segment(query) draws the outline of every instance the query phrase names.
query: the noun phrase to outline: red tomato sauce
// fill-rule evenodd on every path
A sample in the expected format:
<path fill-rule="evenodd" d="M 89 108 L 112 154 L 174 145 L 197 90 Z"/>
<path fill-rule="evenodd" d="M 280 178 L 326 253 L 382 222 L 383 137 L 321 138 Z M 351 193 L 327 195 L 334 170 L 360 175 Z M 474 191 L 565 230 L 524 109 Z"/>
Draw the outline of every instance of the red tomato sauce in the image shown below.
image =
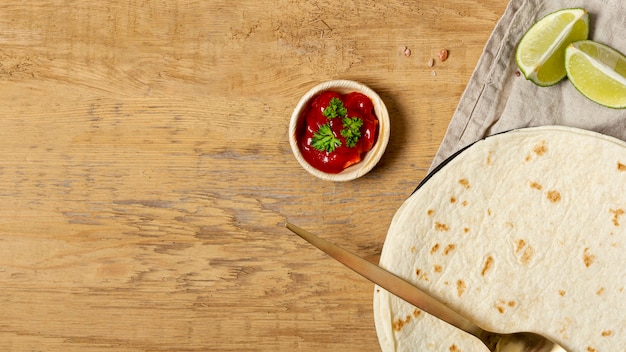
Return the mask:
<path fill-rule="evenodd" d="M 300 123 L 297 133 L 300 151 L 307 162 L 318 170 L 329 173 L 338 173 L 349 167 L 361 161 L 363 156 L 372 148 L 376 141 L 378 133 L 378 120 L 375 115 L 372 101 L 366 95 L 356 92 L 349 93 L 344 95 L 330 91 L 325 91 L 313 98 Z M 347 115 L 330 118 L 323 113 L 331 104 L 334 97 L 342 101 Z M 353 128 L 353 132 L 360 134 L 355 143 L 353 138 L 350 142 L 345 135 L 347 126 L 344 116 L 356 122 L 359 118 L 363 123 L 358 128 Z M 327 138 L 334 141 L 332 150 L 326 149 L 320 150 L 319 142 L 321 132 L 326 132 Z M 328 129 L 323 125 L 329 125 L 332 137 Z M 336 99 L 333 103 L 337 103 Z"/>

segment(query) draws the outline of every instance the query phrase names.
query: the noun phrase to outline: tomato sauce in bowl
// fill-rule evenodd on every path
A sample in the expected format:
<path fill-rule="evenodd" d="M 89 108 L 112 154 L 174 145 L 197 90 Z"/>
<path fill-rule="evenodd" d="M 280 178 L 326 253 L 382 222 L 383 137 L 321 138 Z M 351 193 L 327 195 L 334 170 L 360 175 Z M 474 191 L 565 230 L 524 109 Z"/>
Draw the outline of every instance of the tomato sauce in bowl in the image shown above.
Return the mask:
<path fill-rule="evenodd" d="M 300 150 L 305 160 L 312 166 L 321 171 L 328 173 L 338 173 L 351 166 L 360 162 L 364 154 L 371 150 L 376 141 L 378 133 L 378 122 L 371 99 L 362 93 L 354 92 L 343 95 L 333 91 L 325 91 L 314 97 L 305 114 L 298 129 L 298 142 Z"/>

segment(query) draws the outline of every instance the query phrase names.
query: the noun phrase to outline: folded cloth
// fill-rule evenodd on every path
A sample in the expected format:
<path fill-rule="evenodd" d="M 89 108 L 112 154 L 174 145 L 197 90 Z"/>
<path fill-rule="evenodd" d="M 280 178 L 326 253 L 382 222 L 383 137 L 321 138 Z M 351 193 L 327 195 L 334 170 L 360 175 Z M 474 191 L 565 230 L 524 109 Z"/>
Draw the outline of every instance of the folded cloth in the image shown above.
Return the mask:
<path fill-rule="evenodd" d="M 626 0 L 573 1 L 569 0 L 511 0 L 489 39 L 453 116 L 443 140 L 431 166 L 431 170 L 456 151 L 484 137 L 513 129 L 543 125 L 561 125 L 581 128 L 598 132 L 621 139 L 626 141 L 626 109 L 621 110 L 604 107 L 586 98 L 566 79 L 552 87 L 540 87 L 525 79 L 519 72 L 515 60 L 516 47 L 525 32 L 535 23 L 547 14 L 565 8 L 581 7 L 589 10 L 590 20 L 589 39 L 608 45 L 622 53 L 626 53 Z"/>

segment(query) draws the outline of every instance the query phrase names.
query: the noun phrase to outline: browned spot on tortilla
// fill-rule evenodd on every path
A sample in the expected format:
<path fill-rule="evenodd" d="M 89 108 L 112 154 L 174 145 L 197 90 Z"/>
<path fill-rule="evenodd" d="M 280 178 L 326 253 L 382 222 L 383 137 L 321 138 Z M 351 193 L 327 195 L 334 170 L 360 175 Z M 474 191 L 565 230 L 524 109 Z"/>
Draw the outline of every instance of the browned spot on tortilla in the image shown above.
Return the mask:
<path fill-rule="evenodd" d="M 562 290 L 559 290 L 559 295 L 564 297 L 566 295 L 566 291 Z"/>
<path fill-rule="evenodd" d="M 502 299 L 498 299 L 494 305 L 496 309 L 497 309 L 499 313 L 503 314 L 506 312 L 506 308 L 509 307 L 513 308 L 514 307 L 515 307 L 517 303 L 514 301 L 507 301 Z"/>
<path fill-rule="evenodd" d="M 450 352 L 461 352 L 461 349 L 454 344 L 452 344 L 449 349 Z"/>
<path fill-rule="evenodd" d="M 611 330 L 604 330 L 606 331 L 602 331 L 601 336 L 606 337 L 612 336 L 613 335 L 613 331 Z"/>
<path fill-rule="evenodd" d="M 440 231 L 448 231 L 449 229 L 448 225 L 447 225 L 443 223 L 435 222 L 435 230 Z"/>
<path fill-rule="evenodd" d="M 484 263 L 483 268 L 481 272 L 482 276 L 486 276 L 484 275 L 492 268 L 494 260 L 492 256 L 491 255 L 487 257 Z"/>
<path fill-rule="evenodd" d="M 440 247 L 439 243 L 436 243 L 432 248 L 431 246 L 430 254 L 433 254 L 438 251 Z"/>
<path fill-rule="evenodd" d="M 416 269 L 416 271 L 415 272 L 418 277 L 419 280 L 428 281 L 429 281 L 429 278 L 427 273 L 422 271 L 421 269 Z"/>
<path fill-rule="evenodd" d="M 626 165 L 620 162 L 618 162 L 617 165 L 617 170 L 622 172 L 625 171 L 626 171 Z"/>
<path fill-rule="evenodd" d="M 590 267 L 593 263 L 595 261 L 596 257 L 595 255 L 589 253 L 589 248 L 585 248 L 584 251 L 583 256 L 583 260 L 586 267 Z"/>
<path fill-rule="evenodd" d="M 517 245 L 515 249 L 515 253 L 519 255 L 519 259 L 522 264 L 529 264 L 534 254 L 534 249 L 532 246 L 528 245 L 526 241 L 524 239 L 520 239 L 517 241 Z"/>
<path fill-rule="evenodd" d="M 534 146 L 533 151 L 537 156 L 541 156 L 543 155 L 547 152 L 547 148 L 545 144 L 545 141 L 542 141 L 538 144 Z"/>
<path fill-rule="evenodd" d="M 603 294 L 605 292 L 605 288 L 603 287 L 602 287 L 596 291 L 596 295 L 600 295 L 599 296 Z"/>
<path fill-rule="evenodd" d="M 489 151 L 486 162 L 488 164 L 486 165 L 491 165 L 493 162 L 493 151 Z"/>
<path fill-rule="evenodd" d="M 470 229 L 466 227 L 463 229 L 464 233 L 467 233 L 471 230 Z"/>
<path fill-rule="evenodd" d="M 523 239 L 519 239 L 517 243 L 517 248 L 516 246 L 515 252 L 518 253 L 526 246 L 526 241 Z"/>
<path fill-rule="evenodd" d="M 457 279 L 457 293 L 458 297 L 461 297 L 464 293 L 467 287 L 464 281 L 459 279 L 458 281 Z"/>
<path fill-rule="evenodd" d="M 454 244 L 449 244 L 444 248 L 443 253 L 443 255 L 447 255 L 456 248 L 456 245 Z"/>
<path fill-rule="evenodd" d="M 415 310 L 414 308 L 413 315 L 415 317 L 421 316 L 419 315 L 423 312 L 422 311 L 416 308 Z"/>
<path fill-rule="evenodd" d="M 471 188 L 470 187 L 470 184 L 468 180 L 466 179 L 460 179 L 458 182 L 464 187 L 467 189 Z"/>
<path fill-rule="evenodd" d="M 559 202 L 561 199 L 561 195 L 558 191 L 554 190 L 550 191 L 548 191 L 546 195 L 549 201 L 553 203 Z"/>
<path fill-rule="evenodd" d="M 434 210 L 430 209 L 427 211 L 427 213 L 430 217 L 431 216 L 434 214 Z"/>
<path fill-rule="evenodd" d="M 530 187 L 538 190 L 542 190 L 543 186 L 536 182 L 530 182 L 529 185 Z"/>
<path fill-rule="evenodd" d="M 465 206 L 464 207 L 468 205 L 468 202 L 467 201 L 463 201 L 461 204 L 463 205 L 461 206 Z"/>
<path fill-rule="evenodd" d="M 410 248 L 410 252 L 412 253 L 416 253 L 415 252 L 416 249 L 415 246 L 411 246 Z"/>
<path fill-rule="evenodd" d="M 587 352 L 596 352 L 598 351 L 594 348 L 589 346 L 587 348 Z"/>
<path fill-rule="evenodd" d="M 434 272 L 437 273 L 441 273 L 442 271 L 442 266 L 437 264 L 436 263 L 433 267 Z"/>
<path fill-rule="evenodd" d="M 392 324 L 394 331 L 398 332 L 402 330 L 404 326 L 410 322 L 411 320 L 411 316 L 409 315 L 407 315 L 405 319 L 400 318 L 394 321 L 393 322 Z"/>
<path fill-rule="evenodd" d="M 457 199 L 456 198 L 452 196 L 450 199 L 451 204 L 452 203 L 456 203 Z"/>
<path fill-rule="evenodd" d="M 530 154 L 526 155 L 526 156 L 524 160 L 527 162 L 531 160 L 531 155 Z"/>
<path fill-rule="evenodd" d="M 620 225 L 619 221 L 619 217 L 625 213 L 623 209 L 619 208 L 617 209 L 609 209 L 609 212 L 613 214 L 612 223 L 613 221 L 614 226 L 616 226 L 616 227 Z"/>
<path fill-rule="evenodd" d="M 487 214 L 490 216 L 494 215 L 493 214 L 492 210 L 490 208 L 487 210 Z"/>
<path fill-rule="evenodd" d="M 524 250 L 524 251 L 520 259 L 522 263 L 523 264 L 527 264 L 531 261 L 534 254 L 534 248 L 530 246 L 527 246 Z"/>

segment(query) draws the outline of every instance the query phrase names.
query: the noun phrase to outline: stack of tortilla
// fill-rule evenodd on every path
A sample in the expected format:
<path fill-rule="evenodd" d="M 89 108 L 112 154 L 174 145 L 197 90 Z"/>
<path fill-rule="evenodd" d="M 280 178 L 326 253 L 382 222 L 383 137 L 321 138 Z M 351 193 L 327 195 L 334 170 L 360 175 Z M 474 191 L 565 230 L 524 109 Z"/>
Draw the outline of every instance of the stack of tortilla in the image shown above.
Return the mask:
<path fill-rule="evenodd" d="M 571 351 L 622 351 L 626 345 L 626 199 L 626 142 L 596 133 L 568 127 L 545 126 L 516 130 L 492 136 L 475 143 L 439 168 L 411 195 L 394 216 L 382 251 L 380 265 L 406 279 L 487 329 L 504 332 L 533 331 L 542 333 L 561 343 Z M 374 298 L 376 328 L 383 351 L 482 351 L 486 348 L 476 339 L 434 318 L 376 286 Z"/>

